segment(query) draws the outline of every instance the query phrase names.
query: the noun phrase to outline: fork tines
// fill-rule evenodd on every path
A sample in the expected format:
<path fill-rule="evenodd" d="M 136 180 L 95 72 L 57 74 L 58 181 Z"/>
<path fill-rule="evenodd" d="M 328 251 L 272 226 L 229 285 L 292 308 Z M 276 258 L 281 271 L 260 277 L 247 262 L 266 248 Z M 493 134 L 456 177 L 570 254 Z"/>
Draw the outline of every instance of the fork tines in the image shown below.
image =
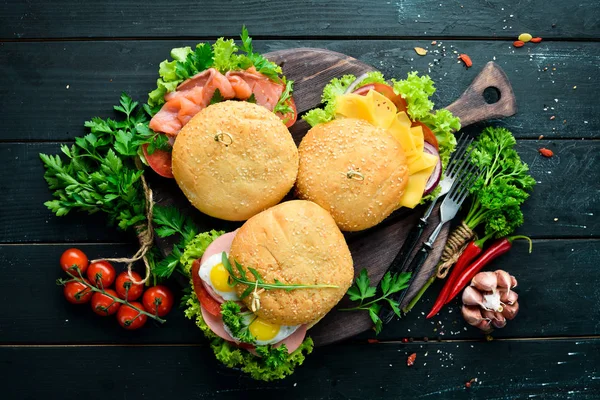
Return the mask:
<path fill-rule="evenodd" d="M 455 171 L 456 168 L 465 165 L 465 160 L 469 160 L 470 152 L 469 147 L 473 140 L 473 139 L 468 137 L 462 132 L 457 141 L 457 145 L 455 151 L 452 156 L 447 166 L 445 173 L 446 175 L 451 177 L 459 171 Z"/>
<path fill-rule="evenodd" d="M 455 202 L 460 205 L 465 199 L 469 195 L 471 187 L 479 176 L 479 172 L 477 166 L 473 164 L 468 165 L 465 169 L 464 161 L 456 175 L 456 179 L 447 196 L 448 197 Z M 468 161 L 468 156 L 464 159 Z"/>

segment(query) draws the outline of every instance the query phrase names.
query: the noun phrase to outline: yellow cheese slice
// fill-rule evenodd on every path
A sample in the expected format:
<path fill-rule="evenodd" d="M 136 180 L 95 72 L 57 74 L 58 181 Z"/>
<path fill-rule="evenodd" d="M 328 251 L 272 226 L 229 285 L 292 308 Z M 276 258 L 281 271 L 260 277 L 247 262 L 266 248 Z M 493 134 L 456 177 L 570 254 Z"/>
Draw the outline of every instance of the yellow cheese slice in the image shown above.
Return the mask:
<path fill-rule="evenodd" d="M 410 127 L 410 132 L 411 132 L 416 149 L 420 152 L 423 152 L 424 146 L 424 137 L 423 133 L 422 128 L 421 126 Z"/>
<path fill-rule="evenodd" d="M 335 113 L 350 118 L 362 119 L 370 122 L 371 118 L 371 113 L 367 104 L 365 101 L 365 96 L 362 96 L 354 94 L 346 94 L 337 98 Z"/>
<path fill-rule="evenodd" d="M 409 169 L 409 173 L 411 176 L 416 173 L 425 169 L 435 166 L 438 161 L 438 157 L 427 153 L 421 153 L 421 157 L 419 157 L 415 160 L 413 162 L 409 162 L 408 165 Z"/>
<path fill-rule="evenodd" d="M 387 129 L 392 123 L 396 119 L 397 109 L 393 102 L 386 97 L 371 89 L 365 97 L 354 93 L 346 94 L 338 97 L 336 103 L 336 114 L 351 118 L 363 119 L 375 126 Z"/>
<path fill-rule="evenodd" d="M 432 173 L 435 166 L 434 165 L 414 174 L 410 176 L 408 184 L 402 197 L 400 200 L 400 206 L 406 207 L 411 209 L 417 206 L 420 202 L 423 196 L 424 189 L 427 182 Z"/>

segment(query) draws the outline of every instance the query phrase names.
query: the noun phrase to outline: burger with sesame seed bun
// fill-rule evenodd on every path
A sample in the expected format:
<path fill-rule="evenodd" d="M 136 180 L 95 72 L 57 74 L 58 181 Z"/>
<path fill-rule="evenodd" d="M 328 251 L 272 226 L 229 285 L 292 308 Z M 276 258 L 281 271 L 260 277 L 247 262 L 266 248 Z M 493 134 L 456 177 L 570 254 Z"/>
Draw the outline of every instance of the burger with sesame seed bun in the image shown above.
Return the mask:
<path fill-rule="evenodd" d="M 193 206 L 202 212 L 213 217 L 231 221 L 242 221 L 280 202 L 293 186 L 296 179 L 298 168 L 298 151 L 290 133 L 279 117 L 264 107 L 249 102 L 233 101 L 226 101 L 211 105 L 198 113 L 185 125 L 178 135 L 172 150 L 172 169 L 174 177 L 182 191 Z"/>
<path fill-rule="evenodd" d="M 354 271 L 352 258 L 344 237 L 329 213 L 315 203 L 302 200 L 293 200 L 276 205 L 248 219 L 238 230 L 228 233 L 212 232 L 189 244 L 182 258 L 191 279 L 192 292 L 187 302 L 186 315 L 191 318 L 210 340 L 217 359 L 227 366 L 240 368 L 256 379 L 267 380 L 280 379 L 292 373 L 295 367 L 302 363 L 306 354 L 312 351 L 313 343 L 307 332 L 340 301 L 352 283 Z"/>

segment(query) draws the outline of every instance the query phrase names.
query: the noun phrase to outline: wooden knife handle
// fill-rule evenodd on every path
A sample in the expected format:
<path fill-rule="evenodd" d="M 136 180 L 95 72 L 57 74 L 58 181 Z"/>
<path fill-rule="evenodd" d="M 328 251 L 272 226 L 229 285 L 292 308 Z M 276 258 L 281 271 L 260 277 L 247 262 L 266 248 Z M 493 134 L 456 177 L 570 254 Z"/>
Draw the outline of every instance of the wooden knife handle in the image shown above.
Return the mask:
<path fill-rule="evenodd" d="M 446 107 L 452 114 L 460 118 L 461 126 L 464 127 L 471 124 L 494 118 L 506 117 L 514 115 L 517 111 L 516 101 L 512 87 L 504 71 L 495 62 L 488 62 L 481 72 L 478 74 L 471 84 L 459 98 L 453 103 Z M 498 101 L 490 104 L 485 100 L 484 91 L 488 89 L 497 91 Z"/>

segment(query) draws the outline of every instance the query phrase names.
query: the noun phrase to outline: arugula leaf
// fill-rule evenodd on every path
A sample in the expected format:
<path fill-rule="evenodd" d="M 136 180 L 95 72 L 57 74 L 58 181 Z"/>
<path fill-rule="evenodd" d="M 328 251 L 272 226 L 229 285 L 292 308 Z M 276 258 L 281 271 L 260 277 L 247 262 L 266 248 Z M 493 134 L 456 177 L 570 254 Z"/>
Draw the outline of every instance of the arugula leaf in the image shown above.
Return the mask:
<path fill-rule="evenodd" d="M 404 272 L 397 274 L 386 273 L 380 282 L 379 287 L 381 295 L 371 301 L 365 302 L 365 300 L 375 297 L 377 293 L 377 286 L 370 286 L 370 280 L 366 269 L 362 269 L 354 283 L 347 292 L 350 300 L 359 302 L 357 306 L 349 308 L 340 309 L 340 311 L 354 311 L 361 310 L 368 311 L 370 317 L 374 324 L 376 334 L 380 334 L 383 324 L 378 315 L 383 302 L 387 302 L 397 316 L 401 316 L 400 310 L 398 302 L 390 297 L 391 295 L 407 288 L 411 273 Z"/>
<path fill-rule="evenodd" d="M 289 103 L 289 99 L 291 98 L 293 90 L 293 81 L 289 80 L 288 82 L 284 77 L 283 82 L 285 82 L 285 88 L 279 100 L 275 106 L 273 112 L 276 113 L 280 113 L 283 115 L 294 112 Z M 288 121 L 283 121 L 286 122 Z"/>

